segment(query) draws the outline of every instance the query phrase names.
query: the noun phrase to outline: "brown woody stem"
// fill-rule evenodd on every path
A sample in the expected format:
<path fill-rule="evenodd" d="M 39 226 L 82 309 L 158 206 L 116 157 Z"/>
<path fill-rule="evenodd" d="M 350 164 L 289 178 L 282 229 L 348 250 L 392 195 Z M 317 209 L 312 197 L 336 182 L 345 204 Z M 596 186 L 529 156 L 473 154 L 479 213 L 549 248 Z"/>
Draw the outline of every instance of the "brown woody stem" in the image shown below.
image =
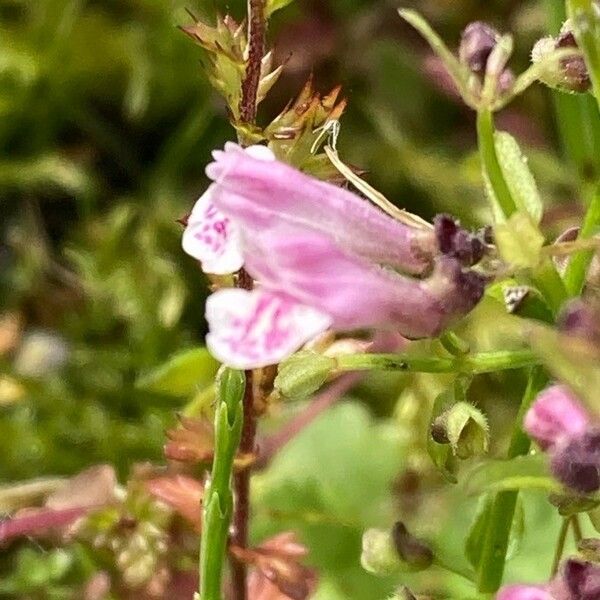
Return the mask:
<path fill-rule="evenodd" d="M 266 22 L 265 17 L 265 0 L 248 0 L 248 56 L 245 75 L 242 85 L 242 94 L 239 107 L 240 119 L 244 124 L 255 124 L 257 109 L 257 96 L 260 79 L 261 64 L 265 49 Z M 248 529 L 250 509 L 250 469 L 243 469 L 234 475 L 235 505 L 233 520 L 233 531 L 231 543 L 241 548 L 248 548 Z M 252 371 L 246 371 L 246 384 L 243 402 L 244 419 L 239 450 L 240 455 L 252 454 L 255 452 L 257 418 L 256 414 Z M 231 571 L 233 596 L 234 600 L 247 600 L 247 572 L 245 563 L 231 555 Z M 236 287 L 249 290 L 253 287 L 252 279 L 243 268 L 238 274 Z"/>
<path fill-rule="evenodd" d="M 257 94 L 260 80 L 261 62 L 265 52 L 265 36 L 266 32 L 265 9 L 265 0 L 248 0 L 248 59 L 246 65 L 245 77 L 242 83 L 242 95 L 239 106 L 240 120 L 244 123 L 253 124 L 256 118 L 257 106 Z"/>

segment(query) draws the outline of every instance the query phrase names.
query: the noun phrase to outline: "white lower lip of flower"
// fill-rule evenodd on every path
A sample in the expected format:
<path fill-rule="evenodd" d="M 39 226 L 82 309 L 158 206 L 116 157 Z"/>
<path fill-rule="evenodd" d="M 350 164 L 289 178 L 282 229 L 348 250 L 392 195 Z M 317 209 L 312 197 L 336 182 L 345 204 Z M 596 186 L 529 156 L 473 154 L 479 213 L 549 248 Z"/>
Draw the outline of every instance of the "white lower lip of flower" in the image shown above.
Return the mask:
<path fill-rule="evenodd" d="M 307 342 L 330 327 L 332 320 L 330 316 L 310 307 L 297 303 L 282 295 L 262 290 L 223 289 L 211 295 L 206 301 L 206 316 L 210 330 L 205 341 L 212 354 L 223 363 L 235 368 L 244 369 L 251 369 L 279 363 Z"/>

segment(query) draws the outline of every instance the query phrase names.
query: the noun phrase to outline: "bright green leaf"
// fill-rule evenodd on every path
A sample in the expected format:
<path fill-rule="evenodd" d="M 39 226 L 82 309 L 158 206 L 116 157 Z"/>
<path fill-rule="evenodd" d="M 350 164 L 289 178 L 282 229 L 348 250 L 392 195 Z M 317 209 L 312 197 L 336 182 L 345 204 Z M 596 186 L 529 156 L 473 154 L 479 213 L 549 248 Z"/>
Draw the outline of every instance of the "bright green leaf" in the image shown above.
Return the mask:
<path fill-rule="evenodd" d="M 141 377 L 137 383 L 138 387 L 154 392 L 167 394 L 172 396 L 181 397 L 189 396 L 197 390 L 212 384 L 218 368 L 218 363 L 210 354 L 206 348 L 202 347 L 184 351 L 173 356 L 165 363 L 153 371 Z"/>
<path fill-rule="evenodd" d="M 481 463 L 465 477 L 465 489 L 468 495 L 476 495 L 489 492 L 506 490 L 539 489 L 550 491 L 556 491 L 561 488 L 551 476 L 547 466 L 547 457 L 541 453 L 535 455 L 521 456 L 508 460 L 490 460 Z"/>
<path fill-rule="evenodd" d="M 267 17 L 269 17 L 275 12 L 279 10 L 284 8 L 293 2 L 293 0 L 267 0 L 266 9 L 265 9 Z"/>
<path fill-rule="evenodd" d="M 514 213 L 505 223 L 498 222 L 494 229 L 496 242 L 500 255 L 505 261 L 518 268 L 527 268 L 536 266 L 540 259 L 540 252 L 544 243 L 544 238 L 537 226 L 531 219 L 527 213 L 521 211 Z"/>
<path fill-rule="evenodd" d="M 539 223 L 543 213 L 543 204 L 534 178 L 527 164 L 527 159 L 522 153 L 517 141 L 509 133 L 500 131 L 495 133 L 494 139 L 497 156 L 502 172 L 518 210 L 529 214 L 534 223 Z"/>

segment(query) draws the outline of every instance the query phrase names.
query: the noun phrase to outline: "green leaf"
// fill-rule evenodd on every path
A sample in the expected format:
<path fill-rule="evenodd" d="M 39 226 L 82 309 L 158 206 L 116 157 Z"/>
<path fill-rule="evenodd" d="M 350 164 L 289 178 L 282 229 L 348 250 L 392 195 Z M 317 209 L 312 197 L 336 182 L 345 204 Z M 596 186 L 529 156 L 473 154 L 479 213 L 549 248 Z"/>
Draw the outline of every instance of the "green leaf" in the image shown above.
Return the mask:
<path fill-rule="evenodd" d="M 368 528 L 388 526 L 393 521 L 395 513 L 390 490 L 404 461 L 402 443 L 396 425 L 375 420 L 360 403 L 344 402 L 333 407 L 303 431 L 277 454 L 268 469 L 253 476 L 253 505 L 256 509 L 253 525 L 255 539 L 262 539 L 287 529 L 295 530 L 310 550 L 311 563 L 319 565 L 320 579 L 343 582 L 344 600 L 368 600 L 385 597 L 394 584 L 394 580 L 374 578 L 360 567 L 362 533 Z"/>
<path fill-rule="evenodd" d="M 293 0 L 267 0 L 265 11 L 267 18 L 271 16 L 275 12 L 279 10 L 284 8 L 293 2 Z"/>
<path fill-rule="evenodd" d="M 540 223 L 543 213 L 543 203 L 534 178 L 527 164 L 527 160 L 514 137 L 507 132 L 497 131 L 494 136 L 494 141 L 497 157 L 505 180 L 518 211 L 526 212 L 535 224 Z M 492 197 L 496 220 L 500 222 L 504 220 L 503 214 L 493 196 L 492 191 Z"/>
<path fill-rule="evenodd" d="M 218 363 L 210 354 L 206 348 L 200 347 L 175 354 L 162 365 L 149 373 L 140 377 L 137 382 L 138 387 L 149 391 L 166 394 L 177 397 L 184 397 L 189 396 L 199 389 L 210 385 L 213 381 L 218 368 Z"/>
<path fill-rule="evenodd" d="M 521 211 L 513 213 L 505 222 L 498 221 L 494 228 L 496 242 L 500 255 L 505 261 L 518 268 L 529 268 L 534 267 L 539 263 L 541 250 L 544 243 L 544 238 L 537 226 L 526 212 Z"/>
<path fill-rule="evenodd" d="M 481 497 L 474 519 L 465 542 L 465 556 L 476 571 L 479 567 L 479 563 L 488 526 L 492 513 L 492 509 L 494 501 L 494 496 L 490 494 Z M 509 560 L 517 554 L 520 547 L 524 532 L 524 514 L 522 502 L 518 497 L 509 538 L 507 554 L 506 558 Z"/>
<path fill-rule="evenodd" d="M 464 485 L 466 493 L 470 495 L 478 495 L 483 493 L 507 490 L 536 489 L 551 491 L 560 490 L 560 486 L 551 476 L 548 469 L 546 456 L 542 454 L 519 456 L 509 460 L 491 460 L 482 462 L 465 477 Z"/>

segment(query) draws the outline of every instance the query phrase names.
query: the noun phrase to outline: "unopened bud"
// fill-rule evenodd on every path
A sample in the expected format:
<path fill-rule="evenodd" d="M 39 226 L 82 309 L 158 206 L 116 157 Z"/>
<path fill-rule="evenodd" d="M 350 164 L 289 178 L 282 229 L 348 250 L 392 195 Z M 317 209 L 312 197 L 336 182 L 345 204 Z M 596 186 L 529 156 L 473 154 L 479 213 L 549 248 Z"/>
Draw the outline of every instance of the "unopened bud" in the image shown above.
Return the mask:
<path fill-rule="evenodd" d="M 481 21 L 477 21 L 469 24 L 462 32 L 459 50 L 459 58 L 462 63 L 475 73 L 480 74 L 485 73 L 488 59 L 492 51 L 498 42 L 499 34 L 493 27 Z"/>
<path fill-rule="evenodd" d="M 430 548 L 422 541 L 412 536 L 408 531 L 403 523 L 397 521 L 392 530 L 392 538 L 397 552 L 401 559 L 415 571 L 427 569 L 433 563 L 433 554 Z"/>
<path fill-rule="evenodd" d="M 489 437 L 487 419 L 479 409 L 467 402 L 458 402 L 446 410 L 433 421 L 431 428 L 431 433 L 433 440 L 440 444 L 449 443 L 456 457 L 464 459 L 487 452 Z"/>
<path fill-rule="evenodd" d="M 293 355 L 280 364 L 278 374 L 274 382 L 275 387 L 284 397 L 292 399 L 302 399 L 310 395 L 321 387 L 337 364 L 334 358 L 310 351 L 302 351 Z"/>
<path fill-rule="evenodd" d="M 600 565 L 578 559 L 567 559 L 563 564 L 559 573 L 552 582 L 549 590 L 551 594 L 551 598 L 565 599 L 590 600 L 597 600 L 600 596 Z"/>
<path fill-rule="evenodd" d="M 433 561 L 433 554 L 430 548 L 423 542 L 411 536 L 402 523 L 396 523 L 391 531 L 378 529 L 369 529 L 363 534 L 361 564 L 365 570 L 378 575 L 388 575 L 400 572 L 419 571 L 429 568 Z"/>
<path fill-rule="evenodd" d="M 484 238 L 484 232 L 473 234 L 460 227 L 460 223 L 451 216 L 444 214 L 438 214 L 434 220 L 434 225 L 437 241 L 441 252 L 459 260 L 463 265 L 470 266 L 476 264 L 481 260 L 485 253 L 486 248 Z"/>
<path fill-rule="evenodd" d="M 580 299 L 574 299 L 567 304 L 559 316 L 558 321 L 558 327 L 562 332 L 585 340 L 589 342 L 600 350 L 600 308 Z"/>
<path fill-rule="evenodd" d="M 554 448 L 551 463 L 551 468 L 554 475 L 561 483 L 579 493 L 588 494 L 600 490 L 600 429 L 591 429 L 576 437 L 570 438 Z"/>
<path fill-rule="evenodd" d="M 554 446 L 562 440 L 580 435 L 588 428 L 589 419 L 586 412 L 578 400 L 565 385 L 555 385 L 547 388 L 539 394 L 525 416 L 524 423 L 524 429 L 539 444 L 542 449 L 547 449 Z"/>
<path fill-rule="evenodd" d="M 388 599 L 390 600 L 417 600 L 413 593 L 406 586 L 402 586 L 401 588 L 394 593 L 395 594 Z"/>
<path fill-rule="evenodd" d="M 582 55 L 575 55 L 548 61 L 547 67 L 539 78 L 549 86 L 564 91 L 582 93 L 590 90 L 591 82 L 585 61 Z M 577 49 L 578 47 L 569 21 L 566 21 L 557 38 L 547 37 L 540 39 L 534 46 L 531 57 L 533 63 L 538 64 L 545 60 L 559 49 Z"/>

